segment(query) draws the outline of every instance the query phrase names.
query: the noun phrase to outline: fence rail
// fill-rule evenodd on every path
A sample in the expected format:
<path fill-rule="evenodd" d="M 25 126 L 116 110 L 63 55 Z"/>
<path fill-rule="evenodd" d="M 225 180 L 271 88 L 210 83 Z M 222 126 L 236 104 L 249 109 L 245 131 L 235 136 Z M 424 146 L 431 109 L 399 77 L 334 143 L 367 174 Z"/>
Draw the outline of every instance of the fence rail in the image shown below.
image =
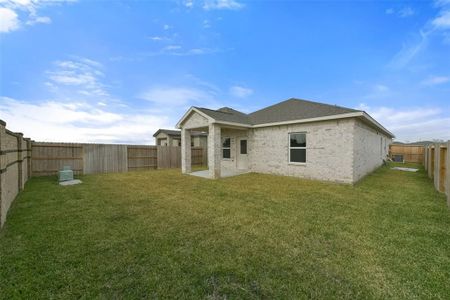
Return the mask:
<path fill-rule="evenodd" d="M 55 143 L 33 142 L 28 138 L 23 138 L 23 134 L 9 131 L 4 121 L 0 120 L 0 229 L 3 225 L 9 209 L 19 191 L 23 189 L 26 182 L 31 176 L 45 176 L 54 175 L 65 166 L 70 166 L 76 175 L 83 174 L 118 172 L 167 168 L 181 168 L 181 148 L 172 146 L 129 145 L 107 144 Z M 192 165 L 207 165 L 207 149 L 199 147 L 192 147 Z"/>
<path fill-rule="evenodd" d="M 447 204 L 450 209 L 450 140 L 446 143 L 436 143 L 431 145 L 427 145 L 424 149 L 424 165 L 429 177 L 433 180 L 435 189 L 441 192 L 446 193 L 447 197 Z"/>
<path fill-rule="evenodd" d="M 389 147 L 389 157 L 393 159 L 394 159 L 395 156 L 399 155 L 403 157 L 403 161 L 405 162 L 418 163 L 423 164 L 424 162 L 424 157 L 425 147 L 422 145 L 409 145 L 395 144 L 391 144 Z"/>
<path fill-rule="evenodd" d="M 31 140 L 23 137 L 23 134 L 9 131 L 6 127 L 6 123 L 0 120 L 0 229 L 5 222 L 8 211 L 17 194 L 24 188 L 24 186 L 31 174 L 31 166 L 30 162 L 31 156 Z"/>
<path fill-rule="evenodd" d="M 71 166 L 76 175 L 115 172 L 124 172 L 134 170 L 177 168 L 181 168 L 181 148 L 172 146 L 132 145 L 104 144 L 51 143 L 39 142 L 32 142 L 32 166 L 31 168 L 33 176 L 39 176 L 54 175 L 65 166 Z M 192 147 L 192 165 L 206 165 L 207 160 L 206 149 L 198 147 Z"/>

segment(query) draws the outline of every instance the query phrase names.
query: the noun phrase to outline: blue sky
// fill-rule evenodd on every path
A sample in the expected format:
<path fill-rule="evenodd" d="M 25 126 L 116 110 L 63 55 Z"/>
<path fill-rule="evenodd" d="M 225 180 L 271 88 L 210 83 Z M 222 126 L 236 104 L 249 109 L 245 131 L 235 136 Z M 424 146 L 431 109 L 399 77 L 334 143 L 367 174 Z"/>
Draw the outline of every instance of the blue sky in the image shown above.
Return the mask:
<path fill-rule="evenodd" d="M 450 139 L 450 1 L 418 2 L 352 2 L 254 1 L 248 2 L 233 0 L 209 1 L 10 1 L 0 0 L 0 85 L 0 118 L 6 121 L 10 130 L 19 131 L 36 140 L 94 142 L 153 143 L 153 132 L 162 127 L 171 129 L 191 105 L 215 108 L 226 106 L 248 112 L 294 97 L 366 110 L 396 135 L 398 140 L 411 141 L 422 139 Z"/>

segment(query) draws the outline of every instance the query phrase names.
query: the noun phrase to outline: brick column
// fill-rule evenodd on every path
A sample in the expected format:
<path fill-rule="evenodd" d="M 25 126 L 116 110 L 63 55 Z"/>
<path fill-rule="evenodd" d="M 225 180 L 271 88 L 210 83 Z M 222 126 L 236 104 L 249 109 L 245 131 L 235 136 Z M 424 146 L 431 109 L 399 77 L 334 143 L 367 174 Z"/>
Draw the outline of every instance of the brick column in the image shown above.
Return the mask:
<path fill-rule="evenodd" d="M 221 161 L 222 153 L 221 129 L 219 125 L 215 124 L 209 124 L 208 147 L 208 157 L 209 177 L 213 179 L 220 178 L 221 174 Z"/>
<path fill-rule="evenodd" d="M 191 173 L 192 169 L 191 168 L 191 135 L 190 130 L 183 128 L 181 130 L 181 157 L 182 159 L 181 164 L 182 172 L 183 174 L 190 173 Z"/>

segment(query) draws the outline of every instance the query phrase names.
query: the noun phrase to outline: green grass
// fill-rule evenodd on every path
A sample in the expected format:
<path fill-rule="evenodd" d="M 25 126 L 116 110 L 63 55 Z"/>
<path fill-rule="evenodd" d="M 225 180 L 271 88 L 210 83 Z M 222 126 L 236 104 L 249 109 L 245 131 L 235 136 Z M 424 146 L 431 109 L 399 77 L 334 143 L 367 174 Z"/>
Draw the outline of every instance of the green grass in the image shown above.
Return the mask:
<path fill-rule="evenodd" d="M 13 205 L 4 228 L 0 233 L 0 298 L 170 298 L 209 299 L 370 298 L 436 298 L 447 299 L 450 294 L 450 213 L 445 204 L 445 197 L 434 190 L 431 182 L 422 170 L 418 173 L 401 172 L 382 167 L 354 186 L 336 184 L 259 174 L 248 174 L 214 181 L 180 174 L 179 170 L 171 170 L 83 176 L 81 186 L 58 187 L 55 178 L 32 178 Z"/>

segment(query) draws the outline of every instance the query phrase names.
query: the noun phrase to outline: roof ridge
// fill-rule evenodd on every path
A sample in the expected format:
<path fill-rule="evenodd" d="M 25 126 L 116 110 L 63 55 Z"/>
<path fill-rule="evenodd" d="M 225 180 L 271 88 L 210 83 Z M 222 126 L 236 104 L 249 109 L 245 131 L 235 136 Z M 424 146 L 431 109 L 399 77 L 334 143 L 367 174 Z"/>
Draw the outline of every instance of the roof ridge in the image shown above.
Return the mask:
<path fill-rule="evenodd" d="M 218 109 L 216 110 L 203 107 L 196 107 L 194 108 L 207 110 L 211 111 L 221 113 L 232 115 L 234 113 L 218 110 Z M 237 111 L 236 109 L 235 111 Z"/>
<path fill-rule="evenodd" d="M 348 110 L 359 111 L 363 111 L 361 110 L 357 110 L 355 109 L 342 106 L 324 103 L 310 100 L 297 98 L 292 97 L 287 99 L 271 105 L 260 109 L 248 114 L 250 116 L 260 111 L 265 110 L 274 106 L 276 106 L 286 102 L 293 101 L 299 101 L 306 102 L 314 104 L 316 104 L 324 106 L 335 107 Z"/>
<path fill-rule="evenodd" d="M 307 102 L 317 104 L 329 106 L 334 107 L 350 110 L 358 111 L 362 111 L 363 110 L 359 110 L 347 107 L 334 104 L 331 104 L 320 102 L 315 101 L 306 99 L 292 98 L 288 99 L 289 100 L 295 100 Z"/>

